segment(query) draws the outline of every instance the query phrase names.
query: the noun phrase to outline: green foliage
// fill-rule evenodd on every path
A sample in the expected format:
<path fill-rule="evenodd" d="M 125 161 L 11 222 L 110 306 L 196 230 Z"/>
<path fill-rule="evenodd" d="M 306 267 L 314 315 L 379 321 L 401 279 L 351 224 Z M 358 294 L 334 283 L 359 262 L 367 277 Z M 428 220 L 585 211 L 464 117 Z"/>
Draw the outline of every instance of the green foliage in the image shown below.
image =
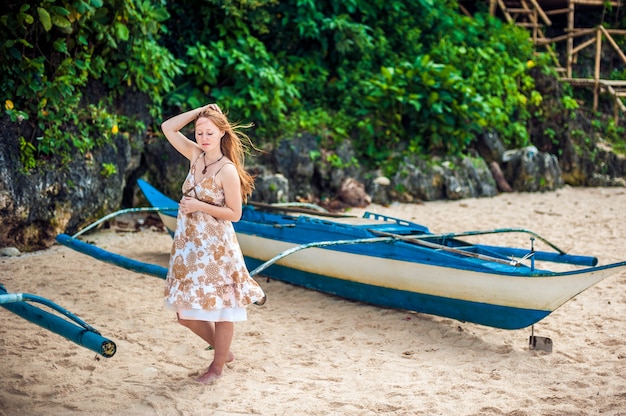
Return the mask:
<path fill-rule="evenodd" d="M 36 166 L 36 161 L 34 155 L 36 150 L 35 146 L 31 143 L 25 140 L 24 136 L 20 136 L 19 138 L 20 160 L 22 164 L 24 172 L 28 172 L 28 171 Z"/>
<path fill-rule="evenodd" d="M 275 1 L 217 1 L 182 0 L 170 9 L 173 18 L 168 21 L 170 47 L 187 65 L 178 82 L 179 88 L 167 99 L 170 106 L 188 108 L 216 100 L 239 118 L 255 121 L 257 138 L 271 141 L 304 130 L 320 134 L 324 146 L 333 147 L 349 136 L 355 141 L 361 158 L 373 165 L 396 163 L 406 154 L 432 152 L 456 154 L 463 152 L 481 130 L 494 129 L 511 145 L 524 145 L 529 141 L 525 125 L 530 116 L 526 108 L 528 100 L 535 103 L 541 100 L 529 72 L 533 50 L 526 31 L 484 15 L 472 19 L 459 15 L 455 1 L 350 1 L 344 2 L 299 0 Z M 197 27 L 210 28 L 197 32 Z"/>
<path fill-rule="evenodd" d="M 592 121 L 593 132 L 597 136 L 597 140 L 600 141 L 608 142 L 614 152 L 622 155 L 626 155 L 626 128 L 616 123 L 613 117 L 599 115 L 597 119 Z"/>
<path fill-rule="evenodd" d="M 326 157 L 326 162 L 330 164 L 333 168 L 340 169 L 346 168 L 352 166 L 359 166 L 358 161 L 353 158 L 349 160 L 343 160 L 338 154 L 334 153 L 329 153 Z"/>
<path fill-rule="evenodd" d="M 28 162 L 49 154 L 84 152 L 108 142 L 119 132 L 125 136 L 149 127 L 120 114 L 114 105 L 129 88 L 149 95 L 151 112 L 157 125 L 165 115 L 217 101 L 235 120 L 255 122 L 254 141 L 273 143 L 303 131 L 316 134 L 323 149 L 332 150 L 348 138 L 354 142 L 361 164 L 392 170 L 408 155 L 463 154 L 481 131 L 494 130 L 510 147 L 528 145 L 527 123 L 532 109 L 539 109 L 543 100 L 529 72 L 535 67 L 548 72 L 551 65 L 549 56 L 535 54 L 527 31 L 478 12 L 472 19 L 459 13 L 456 0 L 316 0 L 110 0 L 28 0 L 22 5 L 10 4 L 0 23 L 5 34 L 0 47 L 0 73 L 6 113 L 13 122 L 31 123 L 37 134 L 24 140 L 35 147 L 23 146 L 23 160 Z M 568 93 L 562 104 L 573 113 L 578 103 Z M 106 91 L 95 98 L 86 92 L 95 85 Z M 331 159 L 333 166 L 354 163 Z"/>
<path fill-rule="evenodd" d="M 314 149 L 309 151 L 309 156 L 311 160 L 311 161 L 315 161 L 319 159 L 321 157 L 321 153 L 318 149 Z"/>
<path fill-rule="evenodd" d="M 111 163 L 102 163 L 102 168 L 99 174 L 105 178 L 109 177 L 117 173 L 117 169 L 115 165 Z"/>
<path fill-rule="evenodd" d="M 574 110 L 578 108 L 578 104 L 574 98 L 568 95 L 566 95 L 561 98 L 561 101 L 565 109 L 570 110 Z"/>
<path fill-rule="evenodd" d="M 0 16 L 3 38 L 0 47 L 0 91 L 12 108 L 7 110 L 12 121 L 28 121 L 35 132 L 34 138 L 27 139 L 32 146 L 22 146 L 30 152 L 22 157 L 30 162 L 24 168 L 31 169 L 36 156 L 59 154 L 65 161 L 77 150 L 82 153 L 108 142 L 121 126 L 139 128 L 140 124 L 128 122 L 126 117 L 117 116 L 114 102 L 130 88 L 148 94 L 155 106 L 151 107 L 152 115 L 159 117 L 163 94 L 173 88 L 173 77 L 181 72 L 180 65 L 168 50 L 159 45 L 157 41 L 164 28 L 161 24 L 169 16 L 161 0 L 132 1 L 114 0 L 106 3 L 101 0 L 30 0 L 18 5 L 10 3 L 7 7 L 7 13 Z M 105 95 L 95 98 L 84 95 L 88 86 L 99 83 L 106 87 Z M 118 125 L 120 117 L 125 119 Z"/>
<path fill-rule="evenodd" d="M 547 137 L 552 141 L 556 143 L 555 141 L 556 133 L 554 129 L 550 128 L 546 128 L 543 133 Z"/>

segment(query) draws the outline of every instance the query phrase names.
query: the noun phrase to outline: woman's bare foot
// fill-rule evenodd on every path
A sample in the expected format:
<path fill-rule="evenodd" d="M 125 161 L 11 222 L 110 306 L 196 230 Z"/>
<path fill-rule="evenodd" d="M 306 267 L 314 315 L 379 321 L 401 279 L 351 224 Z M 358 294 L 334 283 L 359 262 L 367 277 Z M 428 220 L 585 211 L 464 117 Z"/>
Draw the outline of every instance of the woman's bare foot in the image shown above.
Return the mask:
<path fill-rule="evenodd" d="M 228 363 L 234 361 L 235 357 L 234 353 L 231 351 L 229 351 L 225 362 Z M 210 344 L 208 348 L 207 346 L 207 350 L 214 350 L 212 346 Z"/>
<path fill-rule="evenodd" d="M 213 365 L 211 365 L 207 371 L 202 375 L 196 379 L 199 382 L 205 384 L 212 384 L 218 379 L 222 377 L 222 373 L 220 370 L 219 374 L 213 367 Z"/>

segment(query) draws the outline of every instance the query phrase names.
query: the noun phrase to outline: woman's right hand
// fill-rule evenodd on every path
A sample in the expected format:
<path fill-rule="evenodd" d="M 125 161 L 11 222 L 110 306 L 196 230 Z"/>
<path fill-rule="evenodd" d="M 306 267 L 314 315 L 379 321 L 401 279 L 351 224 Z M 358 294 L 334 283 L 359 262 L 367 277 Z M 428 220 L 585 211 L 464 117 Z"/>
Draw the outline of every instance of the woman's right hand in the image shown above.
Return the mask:
<path fill-rule="evenodd" d="M 212 103 L 205 106 L 204 109 L 209 109 L 221 113 L 219 114 L 223 114 L 221 109 L 220 108 L 216 103 Z"/>
<path fill-rule="evenodd" d="M 198 210 L 193 208 L 194 202 L 194 201 L 198 201 L 194 198 L 185 196 L 180 200 L 179 207 L 179 209 L 182 214 L 190 214 Z"/>

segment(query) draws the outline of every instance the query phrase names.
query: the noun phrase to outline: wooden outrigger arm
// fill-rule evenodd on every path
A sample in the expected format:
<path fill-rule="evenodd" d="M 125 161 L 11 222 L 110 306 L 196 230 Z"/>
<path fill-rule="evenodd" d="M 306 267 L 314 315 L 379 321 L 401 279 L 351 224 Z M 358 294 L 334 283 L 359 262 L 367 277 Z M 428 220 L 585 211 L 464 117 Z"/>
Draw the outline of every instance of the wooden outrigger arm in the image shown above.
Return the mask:
<path fill-rule="evenodd" d="M 94 228 L 102 223 L 120 215 L 128 213 L 143 212 L 165 212 L 163 211 L 176 212 L 178 209 L 178 207 L 140 207 L 136 208 L 129 208 L 116 211 L 103 217 L 87 226 L 78 232 L 71 236 L 71 238 L 75 238 L 81 235 Z"/>

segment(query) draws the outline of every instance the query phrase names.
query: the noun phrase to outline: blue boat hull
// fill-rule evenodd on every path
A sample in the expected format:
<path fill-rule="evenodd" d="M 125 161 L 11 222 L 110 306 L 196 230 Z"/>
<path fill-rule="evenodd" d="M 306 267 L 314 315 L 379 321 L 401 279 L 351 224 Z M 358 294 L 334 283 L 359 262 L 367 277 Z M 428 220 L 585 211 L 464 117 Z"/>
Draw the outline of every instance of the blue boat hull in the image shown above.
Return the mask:
<path fill-rule="evenodd" d="M 525 328 L 539 321 L 549 315 L 552 311 L 523 309 L 461 300 L 363 284 L 358 282 L 335 279 L 330 277 L 294 269 L 274 264 L 264 275 L 271 278 L 299 286 L 344 298 L 379 306 L 406 310 L 455 319 L 464 322 L 470 322 L 491 327 L 511 330 Z M 262 265 L 264 261 L 245 256 L 247 267 L 252 270 Z"/>
<path fill-rule="evenodd" d="M 529 326 L 541 320 L 573 297 L 611 275 L 626 269 L 626 262 L 561 272 L 535 268 L 535 260 L 584 266 L 596 266 L 596 257 L 566 254 L 538 235 L 524 229 L 553 248 L 556 252 L 550 252 L 473 244 L 457 239 L 457 235 L 476 235 L 483 232 L 475 231 L 436 236 L 420 224 L 370 213 L 361 218 L 339 219 L 308 215 L 293 215 L 286 211 L 245 206 L 241 220 L 234 225 L 247 264 L 253 276 L 260 272 L 267 277 L 353 300 L 381 306 L 415 311 L 503 329 L 517 329 Z M 153 207 L 174 207 L 178 204 L 141 179 L 138 184 Z M 175 226 L 173 212 L 160 214 L 171 232 Z M 511 256 L 525 256 L 531 254 L 525 262 L 512 261 Z M 327 243 L 335 245 L 318 246 Z"/>

